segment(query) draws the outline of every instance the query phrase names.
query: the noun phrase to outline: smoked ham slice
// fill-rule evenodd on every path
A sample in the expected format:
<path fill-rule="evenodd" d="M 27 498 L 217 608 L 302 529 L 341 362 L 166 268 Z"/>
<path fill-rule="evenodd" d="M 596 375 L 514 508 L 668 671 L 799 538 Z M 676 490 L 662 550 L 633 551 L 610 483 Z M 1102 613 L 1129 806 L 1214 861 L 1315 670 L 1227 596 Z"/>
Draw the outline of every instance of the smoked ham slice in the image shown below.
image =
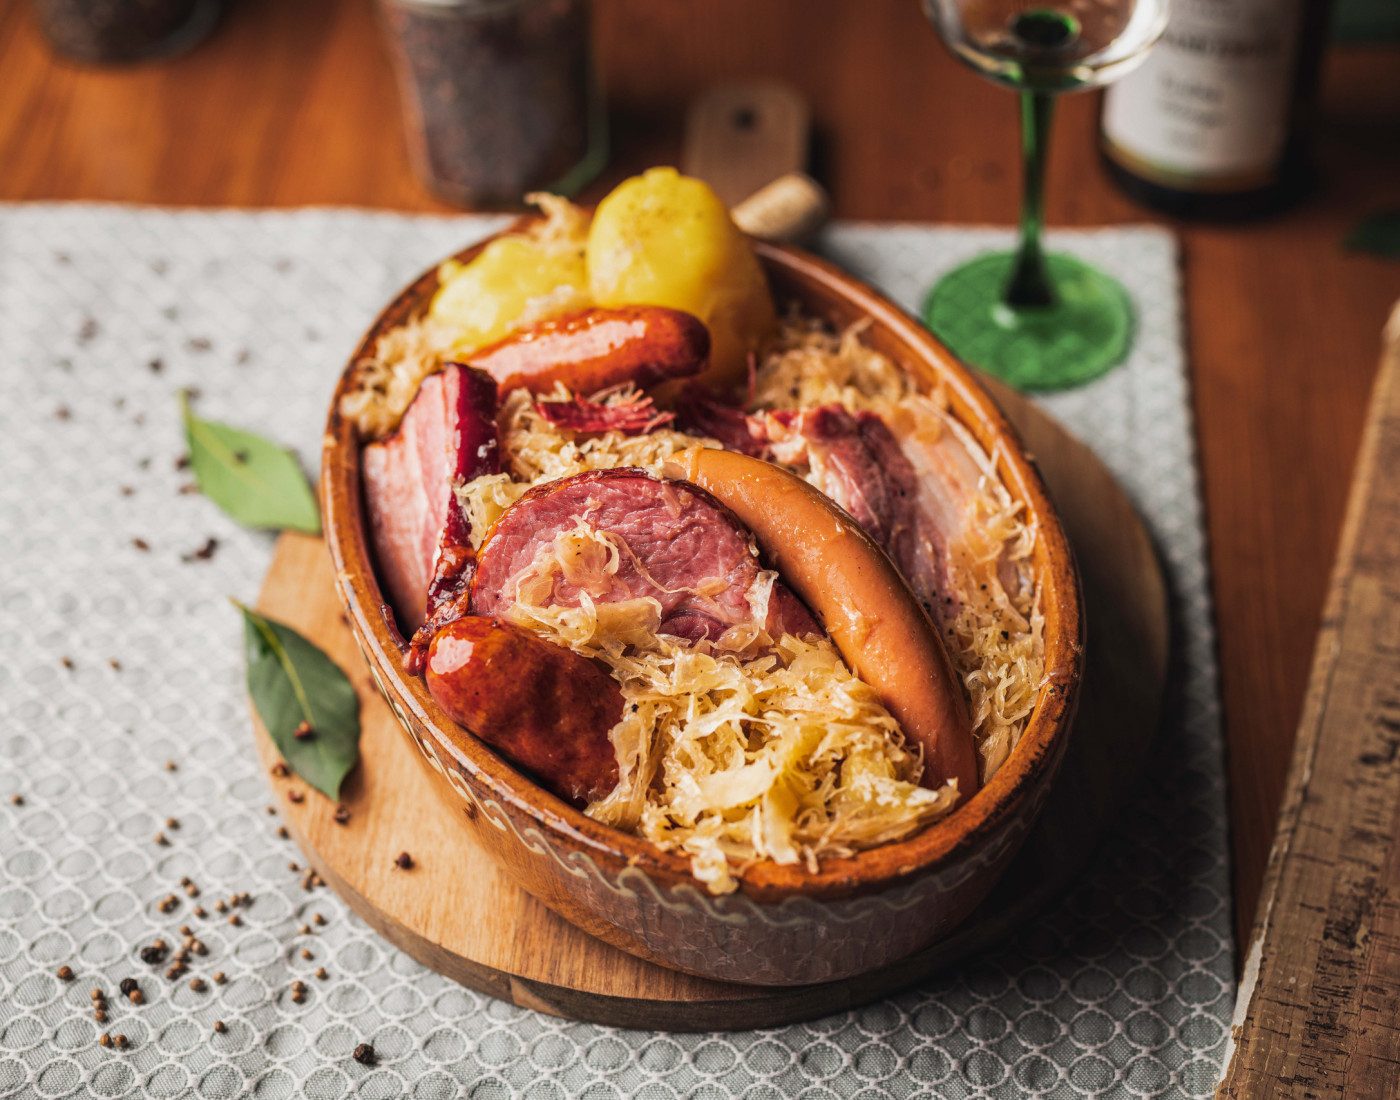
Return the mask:
<path fill-rule="evenodd" d="M 499 471 L 499 451 L 495 425 L 496 385 L 484 372 L 453 364 L 426 378 L 396 432 L 382 441 L 367 445 L 362 452 L 362 475 L 369 526 L 380 578 L 385 586 L 401 632 L 407 637 L 426 620 L 431 588 L 435 604 L 451 596 L 451 588 L 458 583 L 470 549 L 468 526 L 452 491 L 456 482 Z"/>

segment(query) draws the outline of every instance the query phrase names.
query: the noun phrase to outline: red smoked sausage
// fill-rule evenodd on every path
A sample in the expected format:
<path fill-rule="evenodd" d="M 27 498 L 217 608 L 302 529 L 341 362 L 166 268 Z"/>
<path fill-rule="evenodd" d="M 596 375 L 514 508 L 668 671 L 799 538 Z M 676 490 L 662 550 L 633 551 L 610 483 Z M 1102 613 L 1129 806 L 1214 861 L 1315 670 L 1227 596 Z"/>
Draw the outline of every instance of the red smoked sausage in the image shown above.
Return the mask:
<path fill-rule="evenodd" d="M 591 661 L 513 624 L 470 615 L 449 623 L 436 633 L 429 648 L 425 677 L 431 695 L 450 717 L 515 764 L 533 773 L 549 790 L 579 805 L 607 796 L 619 781 L 619 768 L 609 732 L 622 717 L 624 702 L 618 683 Z"/>
<path fill-rule="evenodd" d="M 658 382 L 694 376 L 707 365 L 711 338 L 704 322 L 683 311 L 654 306 L 631 306 L 617 308 L 593 308 L 524 327 L 497 343 L 466 356 L 468 364 L 485 371 L 495 379 L 502 395 L 522 386 L 534 393 L 547 393 L 561 380 L 573 393 L 585 395 L 630 381 L 641 388 Z"/>

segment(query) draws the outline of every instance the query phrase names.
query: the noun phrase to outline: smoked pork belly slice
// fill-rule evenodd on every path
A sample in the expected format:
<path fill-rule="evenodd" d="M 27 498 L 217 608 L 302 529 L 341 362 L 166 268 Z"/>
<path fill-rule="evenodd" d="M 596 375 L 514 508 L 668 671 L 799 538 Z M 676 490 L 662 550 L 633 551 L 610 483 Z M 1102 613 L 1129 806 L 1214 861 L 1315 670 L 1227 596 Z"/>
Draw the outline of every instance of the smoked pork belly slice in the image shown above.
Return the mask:
<path fill-rule="evenodd" d="M 532 607 L 579 607 L 586 597 L 598 605 L 651 597 L 661 606 L 659 633 L 693 640 L 717 641 L 734 626 L 760 625 L 776 638 L 787 632 L 801 637 L 824 633 L 803 603 L 779 580 L 765 578 L 749 531 L 709 494 L 688 482 L 659 479 L 639 469 L 623 468 L 584 473 L 535 487 L 505 511 L 480 549 L 470 600 L 472 614 L 503 618 L 526 590 Z M 616 554 L 610 567 L 603 554 L 570 545 L 570 535 L 603 535 Z M 754 623 L 760 610 L 765 620 Z"/>
<path fill-rule="evenodd" d="M 430 590 L 440 604 L 460 578 L 470 548 L 468 523 L 452 491 L 456 482 L 499 471 L 499 452 L 494 420 L 496 399 L 495 382 L 483 373 L 452 363 L 424 380 L 395 434 L 363 448 L 361 459 L 366 509 L 379 579 L 388 594 L 400 631 L 407 637 L 422 625 L 428 613 Z M 451 566 L 435 578 L 439 564 Z"/>

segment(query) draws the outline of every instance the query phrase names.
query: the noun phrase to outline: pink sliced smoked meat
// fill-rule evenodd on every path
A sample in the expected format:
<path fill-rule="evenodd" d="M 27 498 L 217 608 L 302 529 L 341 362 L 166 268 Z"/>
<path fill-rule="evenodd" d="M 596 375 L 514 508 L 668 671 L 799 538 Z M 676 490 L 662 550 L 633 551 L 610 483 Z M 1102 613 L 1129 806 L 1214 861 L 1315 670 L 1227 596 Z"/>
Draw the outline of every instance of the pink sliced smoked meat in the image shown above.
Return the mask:
<path fill-rule="evenodd" d="M 396 432 L 382 441 L 367 445 L 362 452 L 362 472 L 369 525 L 380 579 L 387 590 L 402 633 L 407 637 L 425 621 L 432 587 L 437 603 L 451 594 L 446 591 L 461 571 L 460 548 L 469 548 L 467 522 L 457 506 L 452 483 L 499 471 L 499 455 L 494 418 L 496 403 L 495 382 L 485 373 L 453 364 L 425 379 Z M 434 576 L 440 557 L 457 568 L 450 576 Z"/>
<path fill-rule="evenodd" d="M 753 620 L 747 596 L 762 567 L 754 551 L 751 533 L 726 509 L 700 488 L 685 482 L 659 479 L 641 470 L 626 468 L 582 473 L 532 489 L 501 516 L 481 549 L 471 595 L 472 614 L 500 618 L 515 600 L 518 583 L 558 534 L 575 528 L 579 520 L 592 529 L 617 536 L 626 546 L 617 572 L 603 590 L 589 593 L 596 602 L 615 602 L 640 597 L 655 597 L 662 607 L 661 632 L 693 640 L 716 639 L 731 626 Z M 773 636 L 822 634 L 820 627 L 802 603 L 778 580 L 770 597 L 766 627 Z M 579 606 L 582 589 L 556 576 L 551 602 L 560 606 Z"/>

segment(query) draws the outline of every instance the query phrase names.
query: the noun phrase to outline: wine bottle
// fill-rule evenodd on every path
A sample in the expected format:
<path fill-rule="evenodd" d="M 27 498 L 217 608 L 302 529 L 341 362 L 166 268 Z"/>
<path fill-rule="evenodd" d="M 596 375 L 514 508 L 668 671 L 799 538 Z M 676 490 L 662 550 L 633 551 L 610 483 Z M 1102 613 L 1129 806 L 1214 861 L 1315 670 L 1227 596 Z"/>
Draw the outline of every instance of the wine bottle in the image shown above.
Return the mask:
<path fill-rule="evenodd" d="M 1328 0 L 1173 0 L 1167 30 L 1142 67 L 1113 86 L 1105 96 L 1101 124 L 1101 153 L 1110 176 L 1134 199 L 1170 215 L 1192 218 L 1234 220 L 1275 213 L 1304 190 L 1311 173 L 1308 155 L 1309 124 L 1330 10 Z"/>

